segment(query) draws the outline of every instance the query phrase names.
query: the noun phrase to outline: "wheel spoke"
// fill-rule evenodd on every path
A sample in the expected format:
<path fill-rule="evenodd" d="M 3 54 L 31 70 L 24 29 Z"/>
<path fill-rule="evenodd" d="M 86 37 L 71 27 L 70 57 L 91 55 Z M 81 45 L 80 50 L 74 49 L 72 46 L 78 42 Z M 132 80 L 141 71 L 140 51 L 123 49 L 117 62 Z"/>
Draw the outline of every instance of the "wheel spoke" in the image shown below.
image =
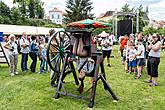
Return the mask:
<path fill-rule="evenodd" d="M 59 55 L 58 53 L 56 56 L 55 54 L 55 58 L 54 56 L 50 61 L 51 62 L 56 59 Z"/>
<path fill-rule="evenodd" d="M 69 42 L 64 48 L 65 51 L 70 45 Z"/>
<path fill-rule="evenodd" d="M 58 64 L 60 59 L 60 55 L 59 54 L 57 59 L 56 57 L 56 60 L 54 64 L 54 68 L 58 69 L 55 67 L 61 66 L 59 65 Z M 55 70 L 55 71 L 59 71 L 57 70 Z M 60 71 L 60 68 L 59 70 Z"/>
<path fill-rule="evenodd" d="M 51 44 L 49 45 L 58 51 L 60 50 L 58 46 L 54 44 Z"/>
<path fill-rule="evenodd" d="M 51 44 L 52 44 L 52 43 L 57 45 L 59 48 L 59 44 L 58 39 L 55 38 L 57 37 L 53 37 Z"/>

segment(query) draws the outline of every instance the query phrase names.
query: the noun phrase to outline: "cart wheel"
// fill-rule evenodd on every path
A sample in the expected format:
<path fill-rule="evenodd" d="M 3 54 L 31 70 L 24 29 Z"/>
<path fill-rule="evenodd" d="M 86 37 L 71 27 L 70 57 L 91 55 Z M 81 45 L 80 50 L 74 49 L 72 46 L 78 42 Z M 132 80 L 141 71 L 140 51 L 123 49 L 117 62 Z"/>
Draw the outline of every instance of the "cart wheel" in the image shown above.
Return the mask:
<path fill-rule="evenodd" d="M 70 36 L 64 31 L 59 31 L 55 33 L 51 36 L 51 37 L 48 43 L 47 56 L 47 60 L 50 67 L 54 72 L 55 73 L 51 76 L 54 77 L 50 79 L 54 79 L 54 81 L 56 80 L 61 72 L 63 61 L 64 63 L 64 58 L 66 54 L 66 52 L 70 51 Z"/>

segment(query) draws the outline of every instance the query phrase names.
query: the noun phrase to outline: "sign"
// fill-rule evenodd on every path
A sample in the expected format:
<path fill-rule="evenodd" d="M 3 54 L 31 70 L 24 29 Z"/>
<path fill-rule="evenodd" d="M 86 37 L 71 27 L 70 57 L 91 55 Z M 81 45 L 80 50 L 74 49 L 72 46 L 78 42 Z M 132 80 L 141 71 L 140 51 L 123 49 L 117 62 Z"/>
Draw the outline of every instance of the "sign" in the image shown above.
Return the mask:
<path fill-rule="evenodd" d="M 0 32 L 0 42 L 3 42 L 3 32 Z"/>

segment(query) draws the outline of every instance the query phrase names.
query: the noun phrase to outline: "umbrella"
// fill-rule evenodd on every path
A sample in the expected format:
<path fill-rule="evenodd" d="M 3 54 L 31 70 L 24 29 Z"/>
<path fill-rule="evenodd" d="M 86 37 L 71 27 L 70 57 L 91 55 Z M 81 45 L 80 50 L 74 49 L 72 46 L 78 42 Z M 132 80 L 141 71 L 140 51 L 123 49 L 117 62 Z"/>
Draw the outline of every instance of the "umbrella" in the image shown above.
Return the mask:
<path fill-rule="evenodd" d="M 98 28 L 103 28 L 107 27 L 112 26 L 111 24 L 107 23 L 94 20 L 89 19 L 85 19 L 85 20 L 78 21 L 67 24 L 68 27 L 72 27 L 83 28 L 91 28 L 89 27 Z"/>
<path fill-rule="evenodd" d="M 99 37 L 105 37 L 110 35 L 104 31 L 97 36 Z"/>

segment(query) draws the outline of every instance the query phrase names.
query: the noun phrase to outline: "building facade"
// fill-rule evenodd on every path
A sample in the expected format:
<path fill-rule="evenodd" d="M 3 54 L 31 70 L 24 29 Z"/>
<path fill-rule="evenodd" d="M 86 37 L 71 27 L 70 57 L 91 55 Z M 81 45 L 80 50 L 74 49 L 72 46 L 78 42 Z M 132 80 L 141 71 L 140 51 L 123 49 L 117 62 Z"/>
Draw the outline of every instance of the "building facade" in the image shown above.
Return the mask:
<path fill-rule="evenodd" d="M 49 19 L 54 23 L 58 24 L 62 24 L 63 22 L 63 12 L 58 9 L 55 7 L 54 9 L 49 11 Z"/>

